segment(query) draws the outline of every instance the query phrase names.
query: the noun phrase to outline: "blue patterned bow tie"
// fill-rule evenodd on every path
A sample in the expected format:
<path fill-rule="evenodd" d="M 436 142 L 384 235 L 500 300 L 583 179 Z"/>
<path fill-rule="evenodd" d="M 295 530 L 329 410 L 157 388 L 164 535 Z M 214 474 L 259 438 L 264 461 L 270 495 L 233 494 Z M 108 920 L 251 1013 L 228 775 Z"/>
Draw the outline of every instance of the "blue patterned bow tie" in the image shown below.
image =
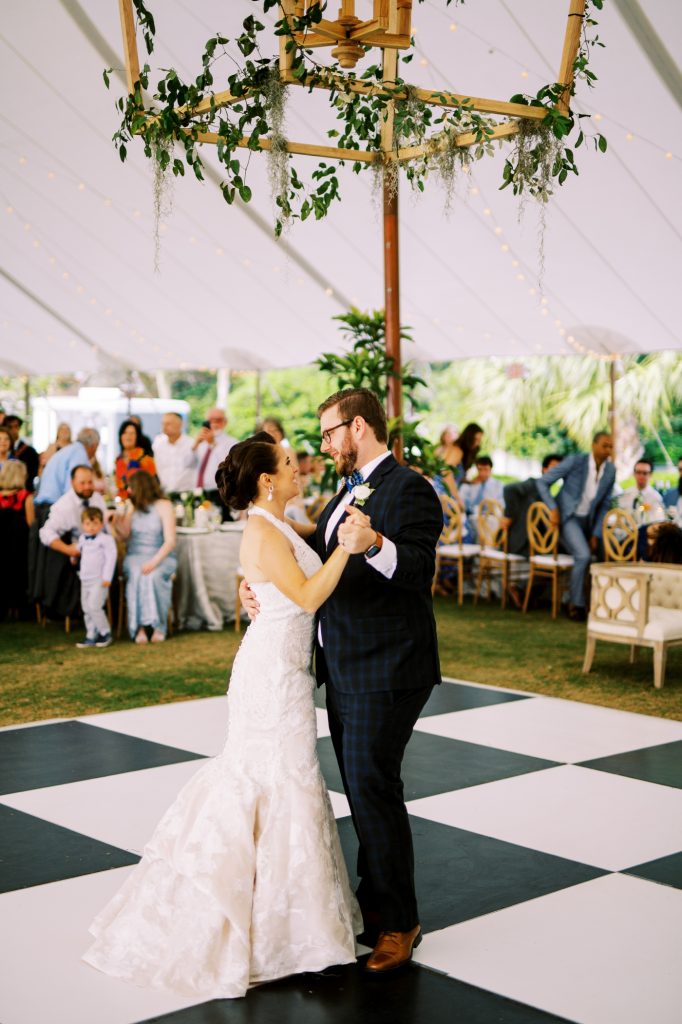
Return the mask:
<path fill-rule="evenodd" d="M 84 540 L 89 541 L 96 539 L 96 535 L 84 535 Z"/>
<path fill-rule="evenodd" d="M 345 487 L 349 492 L 353 490 L 355 486 L 361 485 L 364 481 L 361 471 L 355 470 L 349 476 L 345 477 Z"/>

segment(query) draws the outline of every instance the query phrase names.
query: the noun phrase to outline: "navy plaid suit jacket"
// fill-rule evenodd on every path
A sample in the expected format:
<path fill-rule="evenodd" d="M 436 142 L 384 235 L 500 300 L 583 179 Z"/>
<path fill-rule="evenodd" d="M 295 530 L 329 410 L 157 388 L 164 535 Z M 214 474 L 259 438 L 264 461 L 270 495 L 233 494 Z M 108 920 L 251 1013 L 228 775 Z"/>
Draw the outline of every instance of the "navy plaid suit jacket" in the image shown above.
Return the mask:
<path fill-rule="evenodd" d="M 336 589 L 318 612 L 324 646 L 316 649 L 316 671 L 318 686 L 328 680 L 341 692 L 356 693 L 429 687 L 441 681 L 431 589 L 435 566 L 435 548 L 442 529 L 442 508 L 433 487 L 417 473 L 398 464 L 391 454 L 377 466 L 367 482 L 375 491 L 361 508 L 370 518 L 374 528 L 396 544 L 398 565 L 390 580 L 371 566 L 362 554 L 351 556 Z M 311 543 L 324 562 L 338 544 L 336 529 L 330 538 L 329 548 L 325 544 L 326 524 L 341 498 L 343 491 L 324 509 Z"/>

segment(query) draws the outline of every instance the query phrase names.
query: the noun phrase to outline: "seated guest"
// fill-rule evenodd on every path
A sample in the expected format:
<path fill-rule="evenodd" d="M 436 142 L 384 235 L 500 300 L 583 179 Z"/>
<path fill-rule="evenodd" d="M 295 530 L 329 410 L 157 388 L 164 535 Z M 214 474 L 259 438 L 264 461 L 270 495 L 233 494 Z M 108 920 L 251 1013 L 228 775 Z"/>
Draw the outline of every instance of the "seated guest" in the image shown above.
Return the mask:
<path fill-rule="evenodd" d="M 302 495 L 306 495 L 313 479 L 313 472 L 314 468 L 313 455 L 306 450 L 302 449 L 296 453 L 298 463 L 299 477 L 299 484 Z"/>
<path fill-rule="evenodd" d="M 128 498 L 130 478 L 141 469 L 153 475 L 157 474 L 154 458 L 145 453 L 140 441 L 140 428 L 134 420 L 126 419 L 121 425 L 118 431 L 120 451 L 115 463 L 115 476 L 117 496 L 123 499 Z"/>
<path fill-rule="evenodd" d="M 448 424 L 443 429 L 439 437 L 439 443 L 434 452 L 439 458 L 444 459 L 449 449 L 457 440 L 460 434 L 458 427 L 452 424 Z"/>
<path fill-rule="evenodd" d="M 279 445 L 289 448 L 291 447 L 289 442 L 285 435 L 284 427 L 282 423 L 279 419 L 270 416 L 263 420 L 260 430 L 264 431 L 270 434 Z"/>
<path fill-rule="evenodd" d="M 39 474 L 42 474 L 44 467 L 51 457 L 60 449 L 72 443 L 71 427 L 67 422 L 62 422 L 57 426 L 56 438 L 39 456 Z"/>
<path fill-rule="evenodd" d="M 480 450 L 483 434 L 482 428 L 476 423 L 470 422 L 463 430 L 456 441 L 446 447 L 443 456 L 443 460 L 451 470 L 443 474 L 443 482 L 447 492 L 459 503 L 461 508 L 464 509 L 464 503 L 459 493 L 459 488 L 463 483 Z"/>
<path fill-rule="evenodd" d="M 648 561 L 675 564 L 682 564 L 682 529 L 674 523 L 660 523 L 655 528 L 655 532 L 648 556 Z"/>
<path fill-rule="evenodd" d="M 527 515 L 530 505 L 541 500 L 537 486 L 537 479 L 531 477 L 524 481 L 509 483 L 503 487 L 503 499 L 505 511 L 505 517 L 502 522 L 508 532 L 508 553 L 529 557 L 529 543 L 527 529 Z M 542 471 L 543 475 L 561 462 L 561 456 L 556 454 L 549 454 L 542 461 Z"/>
<path fill-rule="evenodd" d="M 216 484 L 216 476 L 219 465 L 225 458 L 237 440 L 226 432 L 228 421 L 225 412 L 219 408 L 213 408 L 208 411 L 205 422 L 209 425 L 201 428 L 194 441 L 193 447 L 196 452 L 198 463 L 198 469 L 195 484 L 196 488 L 201 488 L 216 506 L 225 508 L 219 494 Z M 224 518 L 230 518 L 228 513 Z"/>
<path fill-rule="evenodd" d="M 25 612 L 28 602 L 28 544 L 29 530 L 34 518 L 33 498 L 25 486 L 27 473 L 25 464 L 16 459 L 6 462 L 0 470 L 0 549 L 2 553 L 2 582 L 0 586 L 0 621 L 10 611 L 21 617 Z"/>
<path fill-rule="evenodd" d="M 126 598 L 129 634 L 137 644 L 148 643 L 148 630 L 152 630 L 151 643 L 163 642 L 166 637 L 168 616 L 172 595 L 172 579 L 177 567 L 177 560 L 174 551 L 176 543 L 176 520 L 172 503 L 163 497 L 163 493 L 156 479 L 144 470 L 140 470 L 131 478 L 129 487 L 132 509 L 122 517 L 117 517 L 114 525 L 117 535 L 128 542 L 123 566 L 126 583 Z"/>
<path fill-rule="evenodd" d="M 4 467 L 13 457 L 12 453 L 13 443 L 12 435 L 8 428 L 0 425 L 0 469 Z"/>
<path fill-rule="evenodd" d="M 5 417 L 4 426 L 9 430 L 13 440 L 13 446 L 12 453 L 14 458 L 19 460 L 25 464 L 27 469 L 26 488 L 32 493 L 34 489 L 34 480 L 38 474 L 39 458 L 37 451 L 20 437 L 20 430 L 24 420 L 18 416 L 13 414 Z"/>
<path fill-rule="evenodd" d="M 460 487 L 460 495 L 464 503 L 467 516 L 476 516 L 480 502 L 487 498 L 503 503 L 503 483 L 492 476 L 493 464 L 489 456 L 483 455 L 475 459 L 476 475 L 472 481 L 463 483 Z"/>
<path fill-rule="evenodd" d="M 191 438 L 183 432 L 183 420 L 179 414 L 172 412 L 164 415 L 162 421 L 162 431 L 154 440 L 152 444 L 157 476 L 164 491 L 169 494 L 178 494 L 185 491 L 190 492 L 195 488 L 197 458 Z"/>
<path fill-rule="evenodd" d="M 622 493 L 618 499 L 618 506 L 626 510 L 637 513 L 644 516 L 647 522 L 659 521 L 664 518 L 663 501 L 658 491 L 649 483 L 653 470 L 653 464 L 647 459 L 639 459 L 634 468 L 635 485 Z"/>
<path fill-rule="evenodd" d="M 35 498 L 36 516 L 42 526 L 47 516 L 49 507 L 70 491 L 72 482 L 72 470 L 77 466 L 90 466 L 99 445 L 99 434 L 94 428 L 84 428 L 79 433 L 76 441 L 62 448 L 55 453 L 46 465 L 40 480 L 39 490 Z"/>
<path fill-rule="evenodd" d="M 674 507 L 678 505 L 678 502 L 682 501 L 682 457 L 678 461 L 678 471 L 679 479 L 677 485 L 667 490 L 663 496 L 663 500 L 665 507 Z M 682 516 L 682 506 L 680 506 L 680 513 Z"/>
<path fill-rule="evenodd" d="M 569 586 L 569 618 L 583 622 L 586 618 L 584 582 L 592 555 L 597 553 L 602 533 L 603 520 L 608 508 L 615 480 L 615 468 L 610 458 L 613 450 L 613 441 L 609 432 L 601 431 L 594 435 L 591 453 L 569 456 L 537 480 L 537 488 L 541 499 L 550 509 L 550 521 L 560 528 L 561 541 L 565 549 L 574 559 Z M 563 485 L 555 500 L 550 490 L 551 485 L 561 478 Z"/>
<path fill-rule="evenodd" d="M 102 496 L 95 492 L 93 474 L 90 465 L 74 466 L 71 472 L 69 491 L 51 505 L 46 521 L 40 526 L 37 516 L 32 528 L 37 531 L 39 539 L 37 550 L 30 546 L 29 570 L 31 595 L 33 600 L 43 604 L 47 613 L 59 616 L 73 615 L 79 607 L 80 591 L 77 573 L 71 561 L 79 556 L 77 540 L 82 531 L 81 512 L 86 507 L 98 507 L 106 517 L 106 509 Z"/>

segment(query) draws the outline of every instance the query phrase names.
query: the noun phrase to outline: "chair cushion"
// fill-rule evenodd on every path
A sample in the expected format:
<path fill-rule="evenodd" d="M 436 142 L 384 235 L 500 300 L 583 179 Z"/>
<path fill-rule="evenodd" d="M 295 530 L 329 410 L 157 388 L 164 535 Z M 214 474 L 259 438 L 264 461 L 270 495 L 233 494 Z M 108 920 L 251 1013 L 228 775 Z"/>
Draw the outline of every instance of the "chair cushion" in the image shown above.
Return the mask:
<path fill-rule="evenodd" d="M 565 554 L 560 554 L 556 556 L 541 555 L 535 556 L 531 556 L 530 561 L 533 563 L 544 566 L 558 565 L 560 567 L 571 567 L 574 563 L 573 557 Z"/>
<path fill-rule="evenodd" d="M 442 557 L 472 557 L 479 554 L 481 549 L 479 545 L 462 543 L 464 544 L 447 544 L 443 545 L 437 549 L 437 554 Z"/>
<path fill-rule="evenodd" d="M 527 560 L 522 556 L 505 552 L 489 547 L 484 547 L 481 551 L 481 555 L 486 558 L 503 561 L 505 560 L 511 562 L 524 562 Z"/>
<path fill-rule="evenodd" d="M 588 632 L 594 632 L 622 637 L 634 638 L 639 635 L 644 639 L 652 641 L 668 641 L 682 639 L 682 610 L 666 608 L 657 606 L 650 606 L 648 620 L 642 634 L 638 634 L 635 626 L 631 624 L 607 622 L 591 617 L 588 622 Z"/>

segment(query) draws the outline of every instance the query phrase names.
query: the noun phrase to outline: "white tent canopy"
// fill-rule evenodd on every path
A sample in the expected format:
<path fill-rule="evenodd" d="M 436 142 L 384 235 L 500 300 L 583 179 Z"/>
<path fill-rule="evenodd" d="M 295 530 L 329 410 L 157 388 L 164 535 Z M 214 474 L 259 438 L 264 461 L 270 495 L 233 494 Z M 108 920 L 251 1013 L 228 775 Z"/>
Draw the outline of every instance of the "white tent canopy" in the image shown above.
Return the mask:
<path fill-rule="evenodd" d="M 383 306 L 381 209 L 372 191 L 372 174 L 341 170 L 342 200 L 322 223 L 295 224 L 282 242 L 274 238 L 265 155 L 251 158 L 254 201 L 228 208 L 219 193 L 220 169 L 210 146 L 202 152 L 210 171 L 203 186 L 190 175 L 175 183 L 173 211 L 163 220 L 160 273 L 154 272 L 152 171 L 137 142 L 122 165 L 110 140 L 119 123 L 113 100 L 124 93 L 117 0 L 25 0 L 6 9 L 2 24 L 0 78 L 3 97 L 0 265 L 0 373 L 17 374 L 110 370 L 109 380 L 131 369 L 260 368 L 301 365 L 342 344 L 333 316 L 353 305 L 369 309 Z M 568 181 L 547 209 L 543 290 L 538 283 L 538 210 L 531 199 L 521 222 L 511 189 L 499 192 L 504 151 L 479 162 L 462 183 L 448 218 L 442 191 L 434 180 L 420 198 L 401 188 L 401 260 L 402 322 L 412 326 L 415 340 L 405 357 L 434 360 L 493 355 L 523 358 L 537 354 L 626 353 L 682 348 L 678 296 L 682 249 L 681 130 L 682 80 L 676 63 L 682 51 L 682 18 L 670 0 L 648 0 L 645 17 L 637 0 L 607 0 L 598 31 L 607 48 L 594 50 L 597 89 L 579 86 L 578 110 L 600 115 L 595 127 L 609 138 L 607 155 L 578 149 L 579 177 Z M 419 85 L 505 99 L 517 92 L 533 93 L 557 74 L 568 0 L 470 0 L 464 8 L 428 0 L 414 5 L 417 51 L 404 76 Z M 204 41 L 219 30 L 233 37 L 247 14 L 258 13 L 251 0 L 149 1 L 158 25 L 154 67 L 176 66 L 186 78 L 196 74 Z M 290 139 L 323 141 L 331 122 L 325 97 L 289 89 L 286 132 Z M 102 68 L 116 68 L 110 93 L 103 87 Z M 309 175 L 315 161 L 294 159 L 300 174 Z"/>

